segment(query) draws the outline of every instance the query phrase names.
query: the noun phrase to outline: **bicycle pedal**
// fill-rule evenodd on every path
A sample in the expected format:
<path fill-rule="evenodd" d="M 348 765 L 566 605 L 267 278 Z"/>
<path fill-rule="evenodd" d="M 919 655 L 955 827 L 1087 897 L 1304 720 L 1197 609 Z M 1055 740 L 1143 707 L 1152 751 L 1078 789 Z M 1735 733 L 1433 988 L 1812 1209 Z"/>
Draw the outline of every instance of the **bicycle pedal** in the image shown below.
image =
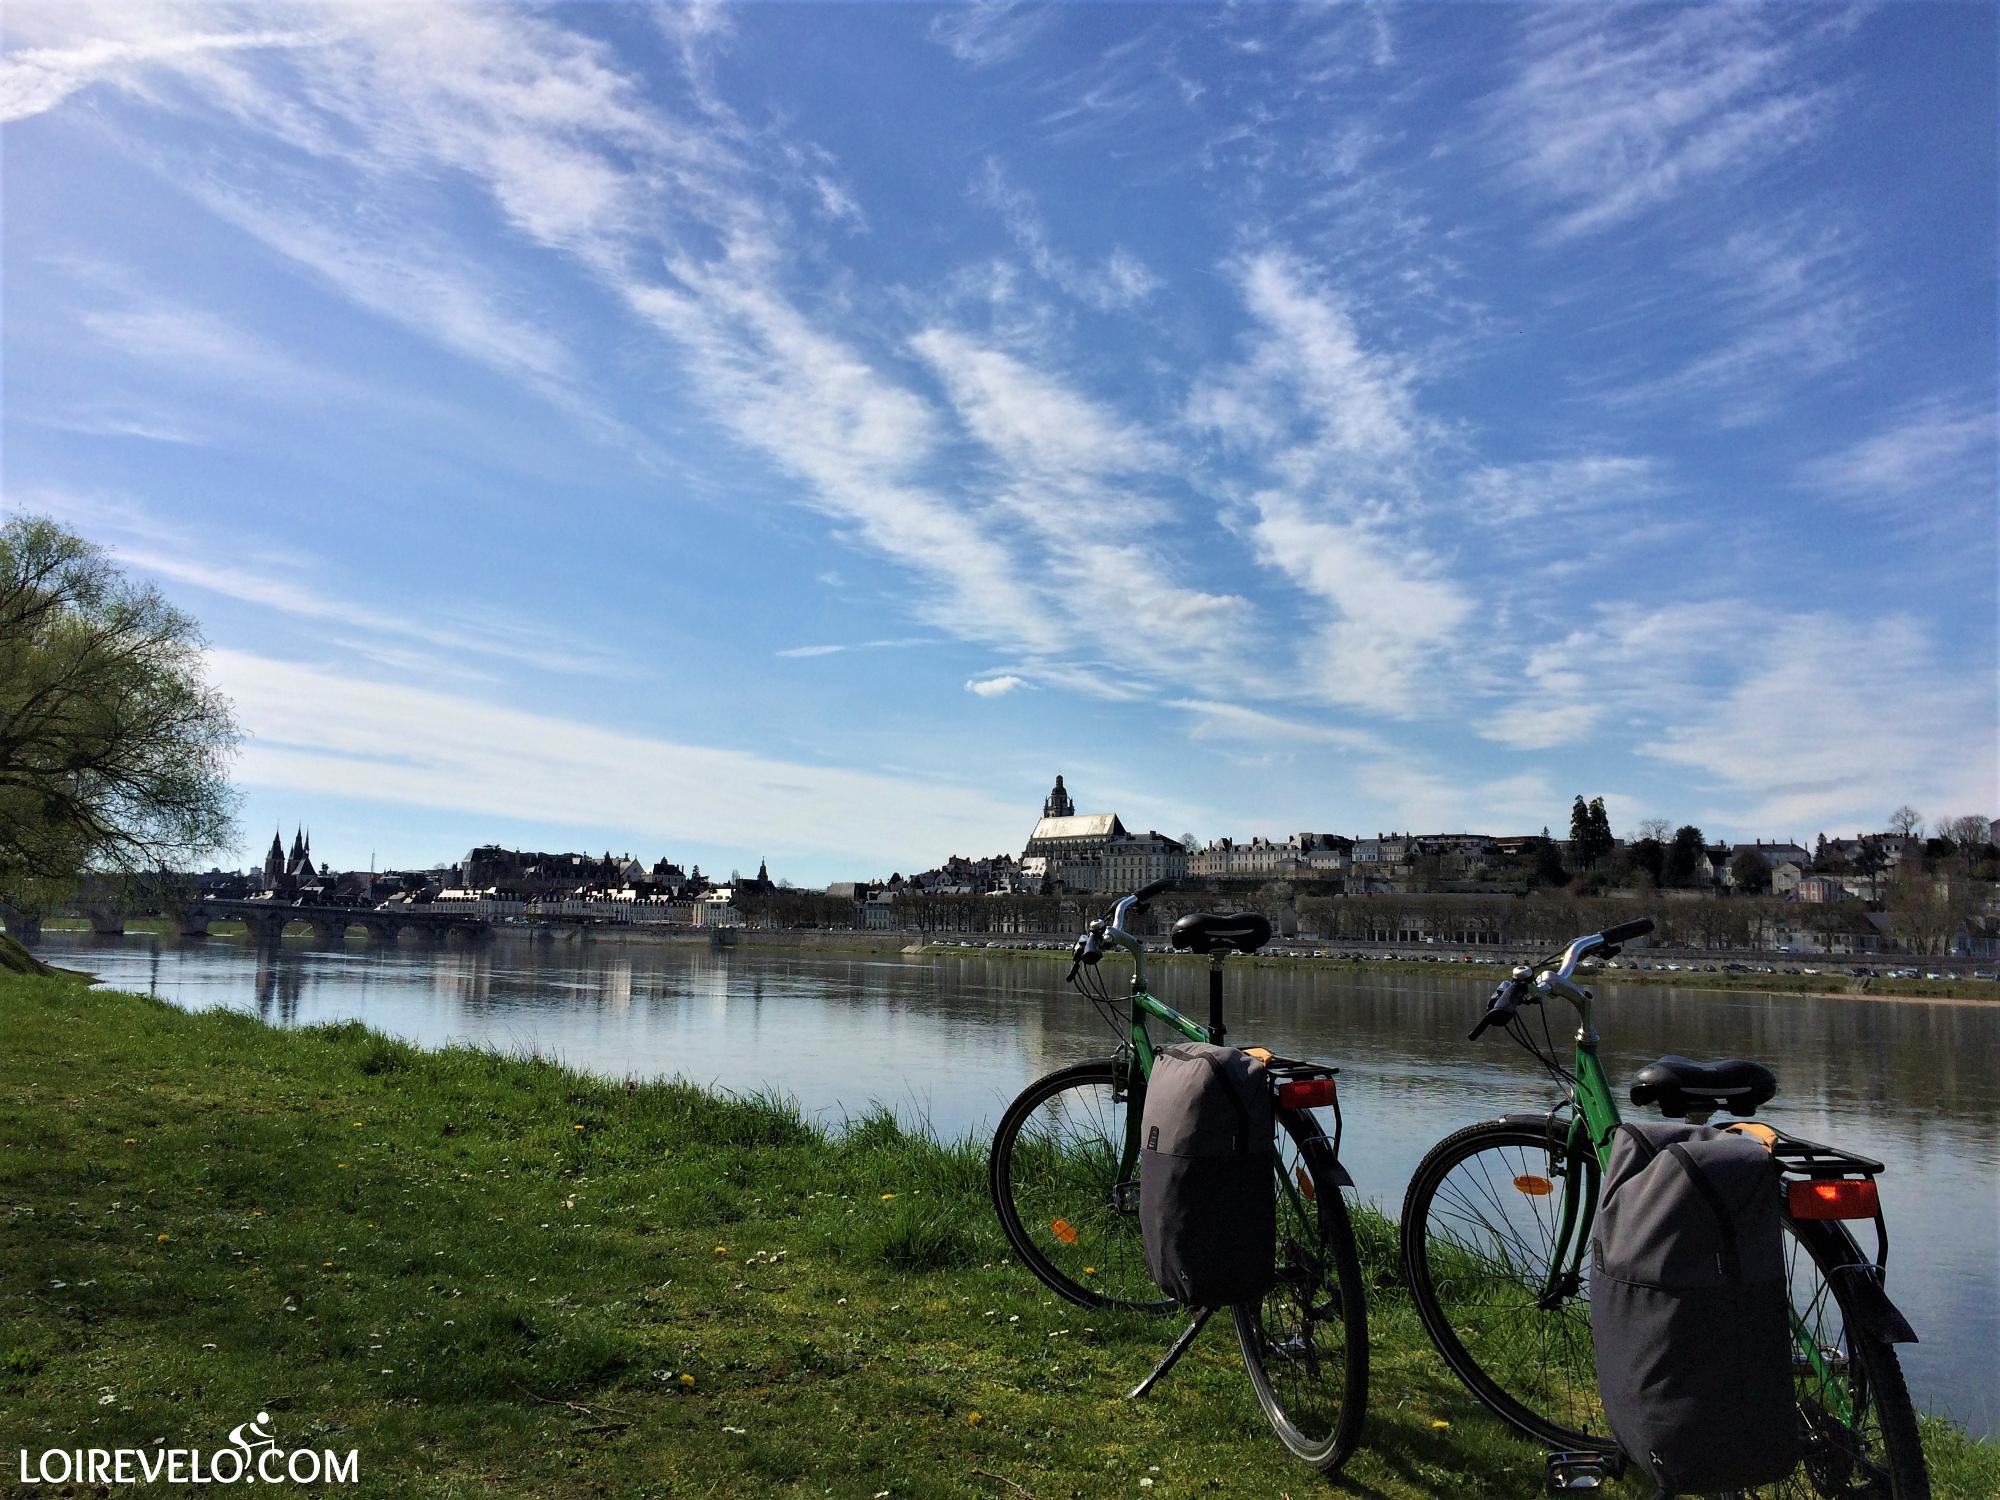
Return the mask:
<path fill-rule="evenodd" d="M 1546 1461 L 1547 1493 L 1554 1494 L 1601 1490 L 1623 1470 L 1615 1455 L 1596 1451 L 1560 1451 L 1549 1454 Z"/>

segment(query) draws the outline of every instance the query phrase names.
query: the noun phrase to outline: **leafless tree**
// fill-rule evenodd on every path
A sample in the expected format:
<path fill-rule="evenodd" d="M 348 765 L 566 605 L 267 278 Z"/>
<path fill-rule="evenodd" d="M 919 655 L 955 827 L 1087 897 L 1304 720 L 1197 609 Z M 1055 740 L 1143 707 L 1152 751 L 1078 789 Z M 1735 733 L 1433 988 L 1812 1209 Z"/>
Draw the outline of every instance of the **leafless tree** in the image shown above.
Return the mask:
<path fill-rule="evenodd" d="M 1909 804 L 1902 804 L 1889 816 L 1888 827 L 1903 838 L 1914 838 L 1924 825 L 1921 814 Z"/>

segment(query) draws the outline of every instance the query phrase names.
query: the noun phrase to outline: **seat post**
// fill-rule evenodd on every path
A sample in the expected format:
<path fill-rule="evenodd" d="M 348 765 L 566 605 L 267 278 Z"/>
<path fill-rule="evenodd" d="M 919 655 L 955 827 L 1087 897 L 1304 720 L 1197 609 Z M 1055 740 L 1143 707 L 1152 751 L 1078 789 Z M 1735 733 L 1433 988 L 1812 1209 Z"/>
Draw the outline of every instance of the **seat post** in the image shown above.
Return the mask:
<path fill-rule="evenodd" d="M 1210 1004 L 1209 1027 L 1212 1042 L 1218 1045 L 1223 1043 L 1225 1035 L 1222 979 L 1225 956 L 1223 950 L 1212 952 L 1209 975 L 1209 1000 Z"/>

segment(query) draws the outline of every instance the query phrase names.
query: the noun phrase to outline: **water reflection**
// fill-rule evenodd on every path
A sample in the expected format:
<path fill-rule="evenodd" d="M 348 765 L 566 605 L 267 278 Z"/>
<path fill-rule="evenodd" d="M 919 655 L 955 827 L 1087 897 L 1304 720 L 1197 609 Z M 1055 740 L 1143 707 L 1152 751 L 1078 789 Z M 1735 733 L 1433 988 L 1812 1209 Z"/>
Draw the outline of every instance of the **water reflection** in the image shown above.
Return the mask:
<path fill-rule="evenodd" d="M 676 1075 L 741 1091 L 773 1088 L 836 1122 L 880 1102 L 949 1134 L 982 1133 L 1027 1079 L 1113 1046 L 1113 1032 L 1047 961 L 961 956 L 919 960 L 583 943 L 254 951 L 223 939 L 191 944 L 51 935 L 45 947 L 79 950 L 69 961 L 113 983 L 194 1007 L 239 1007 L 286 1026 L 352 1018 L 428 1046 L 460 1041 L 555 1057 L 614 1078 Z M 1596 1017 L 1614 1080 L 1664 1052 L 1763 1060 L 1781 1079 L 1768 1117 L 1792 1130 L 1878 1156 L 1890 1164 L 1883 1191 L 1897 1239 L 1890 1283 L 1927 1342 L 1905 1353 L 1919 1399 L 1992 1432 L 2000 1370 L 2000 1005 L 1845 1000 L 1605 986 Z M 1420 1155 L 1447 1131 L 1489 1114 L 1544 1106 L 1555 1095 L 1535 1064 L 1499 1035 L 1466 1042 L 1486 987 L 1459 976 L 1264 969 L 1231 976 L 1231 1036 L 1338 1062 L 1348 1127 L 1344 1154 L 1361 1190 L 1392 1212 Z M 1205 1016 L 1205 972 L 1175 965 L 1156 976 L 1169 1001 Z M 1559 1045 L 1574 1028 L 1568 1015 L 1548 1018 Z"/>

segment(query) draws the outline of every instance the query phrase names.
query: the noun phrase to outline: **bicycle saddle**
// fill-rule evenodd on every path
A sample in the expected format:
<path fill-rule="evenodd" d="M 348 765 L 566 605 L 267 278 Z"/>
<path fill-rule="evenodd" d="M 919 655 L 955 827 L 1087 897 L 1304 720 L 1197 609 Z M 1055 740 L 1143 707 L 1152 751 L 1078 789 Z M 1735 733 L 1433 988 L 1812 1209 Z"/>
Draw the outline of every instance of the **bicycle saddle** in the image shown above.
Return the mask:
<path fill-rule="evenodd" d="M 1269 941 L 1272 934 L 1271 922 L 1259 913 L 1245 912 L 1229 914 L 1198 913 L 1185 916 L 1176 921 L 1171 931 L 1171 943 L 1175 949 L 1201 954 L 1231 950 L 1245 954 L 1252 953 Z"/>
<path fill-rule="evenodd" d="M 1706 1063 L 1668 1055 L 1644 1067 L 1635 1076 L 1630 1096 L 1635 1105 L 1657 1104 L 1662 1114 L 1674 1118 L 1698 1109 L 1726 1109 L 1732 1114 L 1748 1116 L 1777 1092 L 1777 1080 L 1772 1072 L 1758 1063 L 1737 1059 Z"/>

